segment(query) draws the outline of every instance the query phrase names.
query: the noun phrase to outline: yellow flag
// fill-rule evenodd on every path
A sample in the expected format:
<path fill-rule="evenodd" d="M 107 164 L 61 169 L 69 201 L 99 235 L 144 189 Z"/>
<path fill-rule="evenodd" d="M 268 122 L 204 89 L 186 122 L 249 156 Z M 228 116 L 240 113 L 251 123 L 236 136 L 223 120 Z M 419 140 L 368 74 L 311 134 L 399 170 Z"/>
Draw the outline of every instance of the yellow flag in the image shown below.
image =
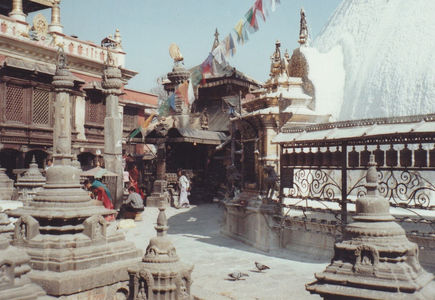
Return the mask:
<path fill-rule="evenodd" d="M 239 43 L 241 40 L 242 44 L 244 42 L 243 35 L 243 30 L 244 22 L 245 24 L 243 17 L 237 24 L 234 28 L 237 34 L 237 39 Z"/>
<path fill-rule="evenodd" d="M 155 115 L 155 113 L 152 113 L 144 122 L 142 126 L 142 127 L 144 130 L 148 127 L 152 120 Z"/>

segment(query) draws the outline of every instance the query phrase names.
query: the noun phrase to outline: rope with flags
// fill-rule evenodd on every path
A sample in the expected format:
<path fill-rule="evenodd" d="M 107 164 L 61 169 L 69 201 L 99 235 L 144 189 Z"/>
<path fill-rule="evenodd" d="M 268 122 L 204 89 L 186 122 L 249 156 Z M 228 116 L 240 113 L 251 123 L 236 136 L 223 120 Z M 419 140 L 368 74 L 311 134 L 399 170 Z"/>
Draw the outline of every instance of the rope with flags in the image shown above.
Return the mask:
<path fill-rule="evenodd" d="M 201 84 L 205 84 L 206 74 L 214 74 L 213 62 L 215 61 L 222 66 L 227 66 L 227 58 L 234 56 L 236 52 L 236 48 L 233 36 L 235 34 L 238 45 L 244 45 L 249 39 L 249 34 L 253 34 L 259 30 L 257 18 L 259 14 L 265 23 L 268 13 L 263 4 L 267 1 L 269 4 L 272 12 L 276 10 L 276 4 L 280 4 L 280 0 L 259 0 L 255 0 L 254 4 L 249 9 L 245 14 L 236 24 L 234 28 L 234 33 L 230 33 L 212 50 L 204 61 L 196 68 L 192 71 L 189 79 L 181 83 L 176 87 L 174 92 L 165 100 L 161 104 L 159 110 L 159 115 L 166 116 L 171 108 L 175 111 L 175 98 L 177 97 L 188 105 L 192 104 L 195 99 L 194 90 Z"/>

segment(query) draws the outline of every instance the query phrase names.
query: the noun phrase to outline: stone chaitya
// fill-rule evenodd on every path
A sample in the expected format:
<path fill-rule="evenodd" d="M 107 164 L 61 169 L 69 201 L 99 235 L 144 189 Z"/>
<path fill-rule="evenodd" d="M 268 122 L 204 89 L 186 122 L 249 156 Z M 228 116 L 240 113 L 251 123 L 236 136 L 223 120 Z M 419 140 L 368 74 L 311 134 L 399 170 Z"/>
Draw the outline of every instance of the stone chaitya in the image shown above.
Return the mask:
<path fill-rule="evenodd" d="M 60 50 L 53 84 L 56 93 L 55 106 L 55 122 L 53 140 L 54 149 L 53 153 L 54 165 L 47 170 L 47 182 L 41 191 L 24 207 L 8 212 L 9 216 L 17 217 L 12 245 L 26 251 L 30 258 L 30 264 L 32 271 L 29 275 L 30 279 L 44 288 L 47 294 L 65 299 L 114 299 L 117 293 L 122 297 L 128 293 L 128 267 L 138 263 L 140 254 L 133 243 L 125 241 L 124 235 L 107 222 L 103 217 L 114 213 L 115 211 L 106 209 L 101 205 L 95 205 L 86 191 L 80 187 L 80 170 L 71 165 L 71 133 L 70 94 L 74 86 L 71 73 L 67 70 L 64 52 Z"/>
<path fill-rule="evenodd" d="M 37 299 L 43 299 L 46 294 L 42 288 L 31 282 L 27 275 L 31 270 L 29 264 L 29 257 L 25 251 L 9 245 L 9 240 L 0 234 L 0 300 L 17 300 L 26 299 L 30 300 Z"/>
<path fill-rule="evenodd" d="M 156 228 L 157 236 L 151 239 L 141 263 L 129 269 L 131 289 L 130 294 L 131 299 L 136 300 L 161 300 L 172 299 L 177 300 L 186 299 L 192 299 L 190 294 L 191 280 L 191 273 L 193 269 L 193 265 L 186 265 L 180 262 L 174 246 L 167 236 L 168 225 L 164 207 L 159 207 L 159 211 Z"/>
<path fill-rule="evenodd" d="M 46 179 L 41 173 L 38 168 L 38 166 L 35 160 L 34 156 L 29 166 L 29 168 L 24 174 L 24 175 L 17 178 L 17 182 L 15 185 L 18 191 L 18 200 L 25 202 L 31 200 L 35 196 L 38 191 L 42 189 L 43 185 L 46 183 Z"/>
<path fill-rule="evenodd" d="M 0 200 L 11 200 L 14 189 L 13 184 L 14 184 L 13 180 L 8 177 L 5 172 L 7 170 L 4 168 L 0 168 Z"/>
<path fill-rule="evenodd" d="M 435 292 L 434 276 L 423 269 L 418 260 L 418 246 L 407 239 L 404 229 L 394 221 L 394 217 L 389 212 L 389 201 L 378 194 L 377 173 L 374 160 L 374 155 L 371 155 L 366 181 L 367 194 L 356 201 L 356 215 L 352 218 L 356 221 L 346 226 L 344 240 L 335 244 L 335 253 L 331 263 L 322 273 L 315 273 L 316 281 L 305 286 L 310 293 L 320 294 L 324 299 L 433 299 Z"/>

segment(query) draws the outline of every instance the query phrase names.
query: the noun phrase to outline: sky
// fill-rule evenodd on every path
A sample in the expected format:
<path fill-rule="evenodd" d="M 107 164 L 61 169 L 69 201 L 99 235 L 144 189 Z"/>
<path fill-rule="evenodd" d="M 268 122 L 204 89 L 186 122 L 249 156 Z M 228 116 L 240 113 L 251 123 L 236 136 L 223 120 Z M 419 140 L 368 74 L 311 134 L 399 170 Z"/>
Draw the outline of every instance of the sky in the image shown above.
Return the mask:
<path fill-rule="evenodd" d="M 126 53 L 126 68 L 140 73 L 128 82 L 128 88 L 146 92 L 157 85 L 156 79 L 172 70 L 173 62 L 169 55 L 168 48 L 171 43 L 177 43 L 184 58 L 186 68 L 200 64 L 205 60 L 212 47 L 215 29 L 219 31 L 221 41 L 229 34 L 234 32 L 233 28 L 255 2 L 255 0 L 62 0 L 61 5 L 61 22 L 64 27 L 64 33 L 77 36 L 82 40 L 88 40 L 99 44 L 104 37 L 114 34 L 116 29 L 120 30 L 123 48 Z M 341 0 L 281 0 L 273 13 L 270 9 L 270 0 L 263 0 L 264 6 L 268 8 L 269 14 L 265 22 L 259 18 L 259 30 L 249 36 L 249 41 L 242 45 L 236 43 L 236 54 L 227 61 L 239 70 L 259 81 L 264 81 L 269 77 L 270 57 L 274 50 L 276 40 L 280 40 L 282 52 L 288 49 L 290 53 L 298 46 L 297 41 L 299 32 L 300 8 L 304 8 L 311 37 L 313 41 L 321 31 Z M 50 20 L 50 10 L 46 10 L 42 13 Z"/>

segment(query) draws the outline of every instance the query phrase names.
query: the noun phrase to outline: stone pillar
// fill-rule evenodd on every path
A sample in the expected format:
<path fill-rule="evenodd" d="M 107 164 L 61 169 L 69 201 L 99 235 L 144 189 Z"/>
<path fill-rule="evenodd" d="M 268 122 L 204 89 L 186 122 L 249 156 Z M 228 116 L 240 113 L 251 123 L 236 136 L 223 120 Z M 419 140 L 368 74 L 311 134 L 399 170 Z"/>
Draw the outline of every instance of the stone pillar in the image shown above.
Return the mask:
<path fill-rule="evenodd" d="M 367 195 L 357 199 L 355 222 L 347 225 L 344 234 L 344 240 L 335 244 L 334 251 L 334 256 L 330 265 L 321 273 L 315 273 L 316 281 L 305 286 L 310 293 L 318 294 L 325 299 L 433 299 L 435 292 L 434 276 L 423 269 L 420 264 L 418 258 L 419 250 L 417 244 L 411 242 L 407 239 L 404 229 L 394 221 L 394 217 L 389 212 L 389 201 L 378 194 L 377 172 L 375 167 L 374 154 L 370 158 L 369 168 L 366 177 L 366 183 Z"/>
<path fill-rule="evenodd" d="M 53 166 L 57 165 L 70 166 L 72 161 L 71 146 L 71 108 L 70 95 L 74 86 L 73 77 L 70 71 L 66 67 L 66 58 L 62 51 L 62 55 L 59 55 L 58 62 L 55 75 L 54 75 L 52 84 L 54 87 L 56 93 L 55 98 L 54 128 L 53 133 Z"/>
<path fill-rule="evenodd" d="M 60 10 L 59 3 L 60 5 L 60 0 L 54 0 L 53 3 L 53 5 L 51 11 L 51 22 L 48 27 L 48 31 L 51 32 L 55 32 L 62 33 L 63 31 L 63 26 L 61 25 L 60 18 Z"/>
<path fill-rule="evenodd" d="M 23 11 L 23 5 L 22 1 L 24 0 L 12 0 L 12 10 L 9 14 L 10 17 L 14 19 L 22 22 L 26 22 L 26 16 Z"/>
<path fill-rule="evenodd" d="M 118 174 L 117 180 L 116 193 L 114 201 L 114 206 L 118 202 L 122 201 L 123 193 L 123 177 L 122 154 L 122 120 L 119 113 L 119 101 L 118 97 L 122 93 L 121 89 L 123 85 L 121 70 L 114 66 L 107 64 L 103 73 L 103 78 L 102 82 L 103 92 L 106 97 L 106 116 L 104 122 L 104 158 L 105 168 L 110 171 Z"/>
<path fill-rule="evenodd" d="M 152 207 L 165 206 L 170 205 L 169 200 L 169 196 L 167 191 L 166 170 L 166 147 L 165 140 L 162 138 L 157 145 L 157 154 L 156 179 L 153 184 L 153 191 L 151 195 L 146 199 L 146 207 Z"/>
<path fill-rule="evenodd" d="M 157 219 L 157 224 L 155 227 L 157 233 L 156 237 L 151 238 L 142 262 L 133 267 L 128 270 L 132 286 L 130 286 L 130 299 L 137 300 L 145 299 L 154 300 L 179 299 L 192 299 L 190 292 L 191 282 L 191 273 L 193 269 L 193 265 L 186 265 L 181 263 L 174 246 L 167 236 L 168 225 L 164 207 L 159 207 L 159 213 Z"/>

